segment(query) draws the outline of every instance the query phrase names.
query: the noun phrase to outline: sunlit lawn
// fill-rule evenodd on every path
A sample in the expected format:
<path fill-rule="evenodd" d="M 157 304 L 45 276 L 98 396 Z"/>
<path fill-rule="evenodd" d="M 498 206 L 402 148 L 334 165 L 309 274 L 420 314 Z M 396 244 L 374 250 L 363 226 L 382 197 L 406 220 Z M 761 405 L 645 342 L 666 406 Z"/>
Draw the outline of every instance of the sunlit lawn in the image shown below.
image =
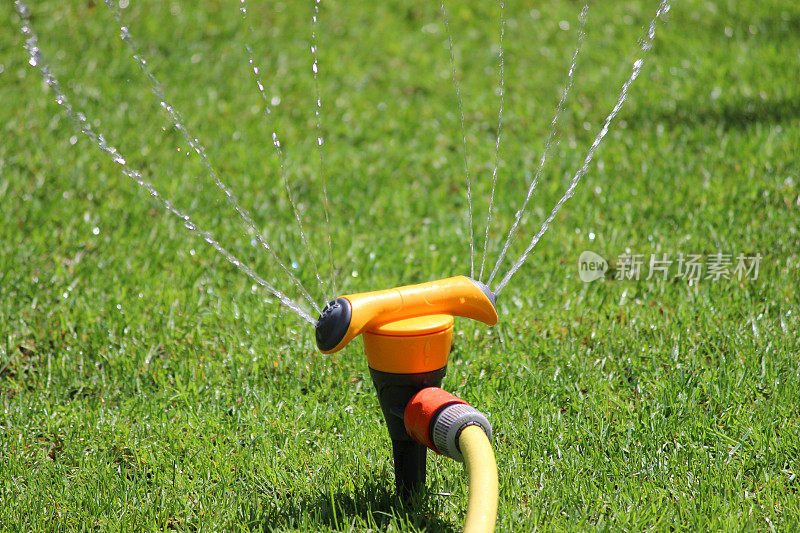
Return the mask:
<path fill-rule="evenodd" d="M 793 2 L 677 2 L 662 22 L 639 79 L 583 181 L 500 298 L 501 322 L 492 329 L 460 320 L 445 386 L 491 416 L 502 489 L 498 530 L 565 529 L 796 529 L 800 518 L 800 359 L 798 290 L 800 195 L 800 7 Z M 312 328 L 187 230 L 76 129 L 28 62 L 12 4 L 0 11 L 0 530 L 96 529 L 460 530 L 467 490 L 461 464 L 430 458 L 428 492 L 405 509 L 394 499 L 390 447 L 359 342 L 330 357 L 315 351 Z M 316 142 L 315 88 L 311 70 L 312 3 L 252 3 L 244 23 L 237 3 L 131 2 L 122 15 L 192 135 L 203 143 L 215 168 L 253 216 L 265 238 L 320 305 L 334 295 L 469 273 L 469 233 L 458 107 L 452 82 L 446 33 L 437 3 L 380 2 L 373 4 L 323 1 L 317 30 L 324 169 L 331 223 L 326 225 Z M 77 109 L 155 186 L 269 282 L 302 303 L 302 295 L 241 222 L 158 104 L 103 2 L 32 2 L 32 19 L 44 55 Z M 492 267 L 539 161 L 577 38 L 579 3 L 536 4 L 513 1 L 505 5 L 505 98 L 497 188 L 486 265 Z M 657 7 L 655 1 L 593 4 L 559 136 L 500 275 L 526 246 L 582 161 L 640 51 L 637 44 Z M 476 264 L 480 266 L 497 131 L 499 8 L 493 3 L 448 4 L 464 110 L 472 185 Z M 578 256 L 589 249 L 611 262 L 603 281 L 581 282 Z M 301 239 L 272 142 L 272 131 L 279 133 L 291 195 L 296 199 L 314 260 Z M 246 42 L 254 51 L 272 111 L 269 122 L 249 66 Z M 730 258 L 725 277 L 707 278 L 716 253 Z M 651 256 L 668 261 L 667 279 L 648 278 Z M 704 269 L 693 283 L 678 270 L 691 255 Z M 642 275 L 625 277 L 624 258 L 641 255 Z M 758 271 L 734 272 L 738 257 L 760 257 Z M 330 286 L 329 231 L 337 290 Z"/>

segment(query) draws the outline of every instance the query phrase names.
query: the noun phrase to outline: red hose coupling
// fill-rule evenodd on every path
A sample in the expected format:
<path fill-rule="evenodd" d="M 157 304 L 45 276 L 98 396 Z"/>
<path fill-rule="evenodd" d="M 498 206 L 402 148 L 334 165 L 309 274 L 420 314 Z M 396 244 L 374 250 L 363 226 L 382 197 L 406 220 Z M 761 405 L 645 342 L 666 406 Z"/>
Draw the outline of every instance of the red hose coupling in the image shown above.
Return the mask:
<path fill-rule="evenodd" d="M 407 432 L 415 440 L 440 454 L 448 456 L 458 461 L 462 461 L 462 455 L 458 445 L 458 438 L 462 430 L 469 425 L 479 425 L 491 439 L 491 426 L 486 416 L 463 400 L 437 387 L 430 387 L 421 390 L 408 403 L 404 412 L 404 424 Z"/>

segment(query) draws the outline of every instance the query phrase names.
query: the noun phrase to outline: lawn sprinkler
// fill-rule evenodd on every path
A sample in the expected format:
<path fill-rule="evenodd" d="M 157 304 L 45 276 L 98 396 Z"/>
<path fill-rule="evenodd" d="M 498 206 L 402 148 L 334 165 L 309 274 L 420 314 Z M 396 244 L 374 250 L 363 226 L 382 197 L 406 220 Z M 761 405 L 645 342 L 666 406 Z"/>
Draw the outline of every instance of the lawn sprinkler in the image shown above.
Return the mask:
<path fill-rule="evenodd" d="M 427 448 L 465 463 L 468 471 L 470 491 L 464 531 L 493 531 L 496 516 L 498 487 L 495 459 L 490 443 L 491 426 L 485 415 L 462 400 L 439 388 L 443 379 L 451 346 L 455 316 L 470 318 L 492 326 L 497 322 L 496 295 L 485 285 L 466 276 L 458 276 L 425 283 L 343 296 L 332 300 L 323 310 L 316 324 L 316 344 L 325 354 L 339 351 L 357 336 L 362 335 L 369 368 L 392 443 L 397 493 L 404 499 L 424 487 Z"/>

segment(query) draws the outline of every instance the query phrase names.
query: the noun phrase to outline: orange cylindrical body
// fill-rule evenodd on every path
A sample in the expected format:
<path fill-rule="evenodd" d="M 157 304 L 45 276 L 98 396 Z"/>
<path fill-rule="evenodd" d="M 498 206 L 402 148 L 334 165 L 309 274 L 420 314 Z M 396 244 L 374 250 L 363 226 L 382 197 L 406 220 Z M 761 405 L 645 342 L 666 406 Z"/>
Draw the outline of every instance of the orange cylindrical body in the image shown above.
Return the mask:
<path fill-rule="evenodd" d="M 389 323 L 364 332 L 362 336 L 369 367 L 382 372 L 401 374 L 421 373 L 440 369 L 446 366 L 451 347 L 454 319 L 449 315 L 429 315 Z"/>

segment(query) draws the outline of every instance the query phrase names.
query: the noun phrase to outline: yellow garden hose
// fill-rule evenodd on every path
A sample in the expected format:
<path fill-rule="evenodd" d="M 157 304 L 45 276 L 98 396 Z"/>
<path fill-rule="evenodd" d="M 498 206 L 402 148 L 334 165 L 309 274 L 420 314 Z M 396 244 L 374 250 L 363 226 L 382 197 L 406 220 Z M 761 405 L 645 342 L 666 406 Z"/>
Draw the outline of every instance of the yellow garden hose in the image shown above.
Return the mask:
<path fill-rule="evenodd" d="M 404 424 L 409 435 L 419 443 L 441 454 L 465 464 L 469 480 L 469 494 L 464 529 L 464 533 L 479 533 L 492 532 L 495 525 L 499 494 L 497 467 L 491 443 L 491 425 L 485 415 L 459 398 L 437 387 L 429 387 L 421 390 L 407 404 L 404 414 Z"/>
<path fill-rule="evenodd" d="M 498 502 L 498 479 L 496 462 L 493 450 L 485 432 L 480 426 L 470 425 L 462 430 L 459 439 L 459 445 L 469 477 L 469 496 L 464 528 L 464 533 L 481 533 L 494 531 Z"/>

